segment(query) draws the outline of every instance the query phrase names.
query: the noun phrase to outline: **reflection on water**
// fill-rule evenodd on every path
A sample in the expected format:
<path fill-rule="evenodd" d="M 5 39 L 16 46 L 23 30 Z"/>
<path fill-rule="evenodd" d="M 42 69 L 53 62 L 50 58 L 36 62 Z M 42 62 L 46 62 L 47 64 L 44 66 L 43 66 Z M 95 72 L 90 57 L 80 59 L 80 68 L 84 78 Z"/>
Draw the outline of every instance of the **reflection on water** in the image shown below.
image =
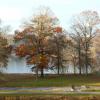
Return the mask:
<path fill-rule="evenodd" d="M 9 62 L 7 68 L 8 69 L 3 69 L 4 72 L 11 73 L 30 73 L 31 72 L 30 67 L 27 66 L 25 58 L 19 58 L 12 54 L 13 55 L 9 58 Z M 70 64 L 71 65 L 66 65 L 66 69 L 64 69 L 65 71 L 63 72 L 68 73 L 74 73 L 74 69 L 72 65 Z M 56 73 L 54 72 L 53 72 L 49 70 L 50 71 L 45 70 L 45 73 Z M 79 73 L 79 70 L 76 66 L 75 71 L 77 73 Z M 89 72 L 91 72 L 91 69 L 89 69 Z M 1 69 L 0 68 L 0 70 L 1 70 Z M 84 69 L 84 71 L 85 71 L 85 70 Z M 84 72 L 83 71 L 83 73 L 84 73 Z"/>
<path fill-rule="evenodd" d="M 9 63 L 8 64 L 7 69 L 4 70 L 4 72 L 11 73 L 29 73 L 30 72 L 30 68 L 28 67 L 27 66 L 24 58 L 20 58 L 13 56 L 12 55 L 9 59 Z"/>

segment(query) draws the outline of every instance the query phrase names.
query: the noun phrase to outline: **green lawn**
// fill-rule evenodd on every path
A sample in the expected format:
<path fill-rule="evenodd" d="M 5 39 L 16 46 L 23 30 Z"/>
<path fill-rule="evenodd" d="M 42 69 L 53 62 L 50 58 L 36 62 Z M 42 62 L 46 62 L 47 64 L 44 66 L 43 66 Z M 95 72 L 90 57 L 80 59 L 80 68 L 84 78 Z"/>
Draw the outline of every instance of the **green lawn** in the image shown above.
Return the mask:
<path fill-rule="evenodd" d="M 34 75 L 30 74 L 5 74 L 0 76 L 1 77 L 0 80 L 0 87 L 62 87 L 66 86 L 79 85 L 93 85 L 100 86 L 100 76 L 96 75 L 63 75 L 59 76 L 55 75 L 50 75 L 46 76 L 43 78 L 38 78 L 38 80 L 36 80 Z"/>

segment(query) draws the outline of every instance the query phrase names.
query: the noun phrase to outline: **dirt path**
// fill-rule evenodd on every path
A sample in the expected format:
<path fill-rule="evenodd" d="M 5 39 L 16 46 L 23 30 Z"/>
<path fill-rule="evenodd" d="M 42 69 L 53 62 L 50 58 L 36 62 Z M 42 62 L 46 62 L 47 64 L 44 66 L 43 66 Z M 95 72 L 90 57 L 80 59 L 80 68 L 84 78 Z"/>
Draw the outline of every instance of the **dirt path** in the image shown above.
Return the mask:
<path fill-rule="evenodd" d="M 77 90 L 73 90 L 72 87 L 48 87 L 34 88 L 30 88 L 32 87 L 28 88 L 22 87 L 24 88 L 17 87 L 11 88 L 13 87 L 3 87 L 1 88 L 0 89 L 0 94 L 98 94 L 99 96 L 100 92 L 99 91 L 97 92 L 95 91 L 91 92 L 93 91 L 89 92 L 85 92 L 78 89 Z"/>

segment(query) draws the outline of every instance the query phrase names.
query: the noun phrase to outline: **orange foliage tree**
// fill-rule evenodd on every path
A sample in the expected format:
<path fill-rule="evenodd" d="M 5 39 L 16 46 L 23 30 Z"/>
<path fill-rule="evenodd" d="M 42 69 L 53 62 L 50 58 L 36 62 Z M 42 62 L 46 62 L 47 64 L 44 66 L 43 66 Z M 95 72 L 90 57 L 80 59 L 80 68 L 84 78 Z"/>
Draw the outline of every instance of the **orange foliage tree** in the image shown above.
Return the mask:
<path fill-rule="evenodd" d="M 51 52 L 48 46 L 48 39 L 53 35 L 55 28 L 58 25 L 56 24 L 58 20 L 49 14 L 51 10 L 45 9 L 45 13 L 43 10 L 43 13 L 40 13 L 32 18 L 29 23 L 25 24 L 24 27 L 23 31 L 21 32 L 17 32 L 17 30 L 15 36 L 16 46 L 17 44 L 15 51 L 17 56 L 24 57 L 26 57 L 27 63 L 29 65 L 33 65 L 33 67 L 31 69 L 36 72 L 36 76 L 38 76 L 38 72 L 40 71 L 41 72 L 41 76 L 45 75 L 44 74 L 44 69 L 48 69 L 48 65 L 50 60 L 50 54 Z M 57 28 L 56 30 L 58 31 L 62 29 Z"/>

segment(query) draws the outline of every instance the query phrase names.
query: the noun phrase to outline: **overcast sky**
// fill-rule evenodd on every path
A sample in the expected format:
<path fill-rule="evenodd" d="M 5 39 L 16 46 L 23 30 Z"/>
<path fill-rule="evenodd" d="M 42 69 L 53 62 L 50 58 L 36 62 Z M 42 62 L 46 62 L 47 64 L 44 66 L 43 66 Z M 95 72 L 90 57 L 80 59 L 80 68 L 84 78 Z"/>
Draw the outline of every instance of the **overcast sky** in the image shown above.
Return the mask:
<path fill-rule="evenodd" d="M 0 0 L 0 17 L 4 24 L 6 25 L 10 25 L 12 28 L 12 34 L 14 30 L 19 28 L 23 21 L 23 20 L 27 19 L 35 13 L 37 9 L 41 6 L 45 6 L 50 8 L 55 14 L 59 19 L 62 26 L 67 29 L 68 25 L 69 27 L 70 21 L 73 15 L 77 14 L 84 10 L 94 10 L 98 12 L 100 15 L 100 0 Z"/>

